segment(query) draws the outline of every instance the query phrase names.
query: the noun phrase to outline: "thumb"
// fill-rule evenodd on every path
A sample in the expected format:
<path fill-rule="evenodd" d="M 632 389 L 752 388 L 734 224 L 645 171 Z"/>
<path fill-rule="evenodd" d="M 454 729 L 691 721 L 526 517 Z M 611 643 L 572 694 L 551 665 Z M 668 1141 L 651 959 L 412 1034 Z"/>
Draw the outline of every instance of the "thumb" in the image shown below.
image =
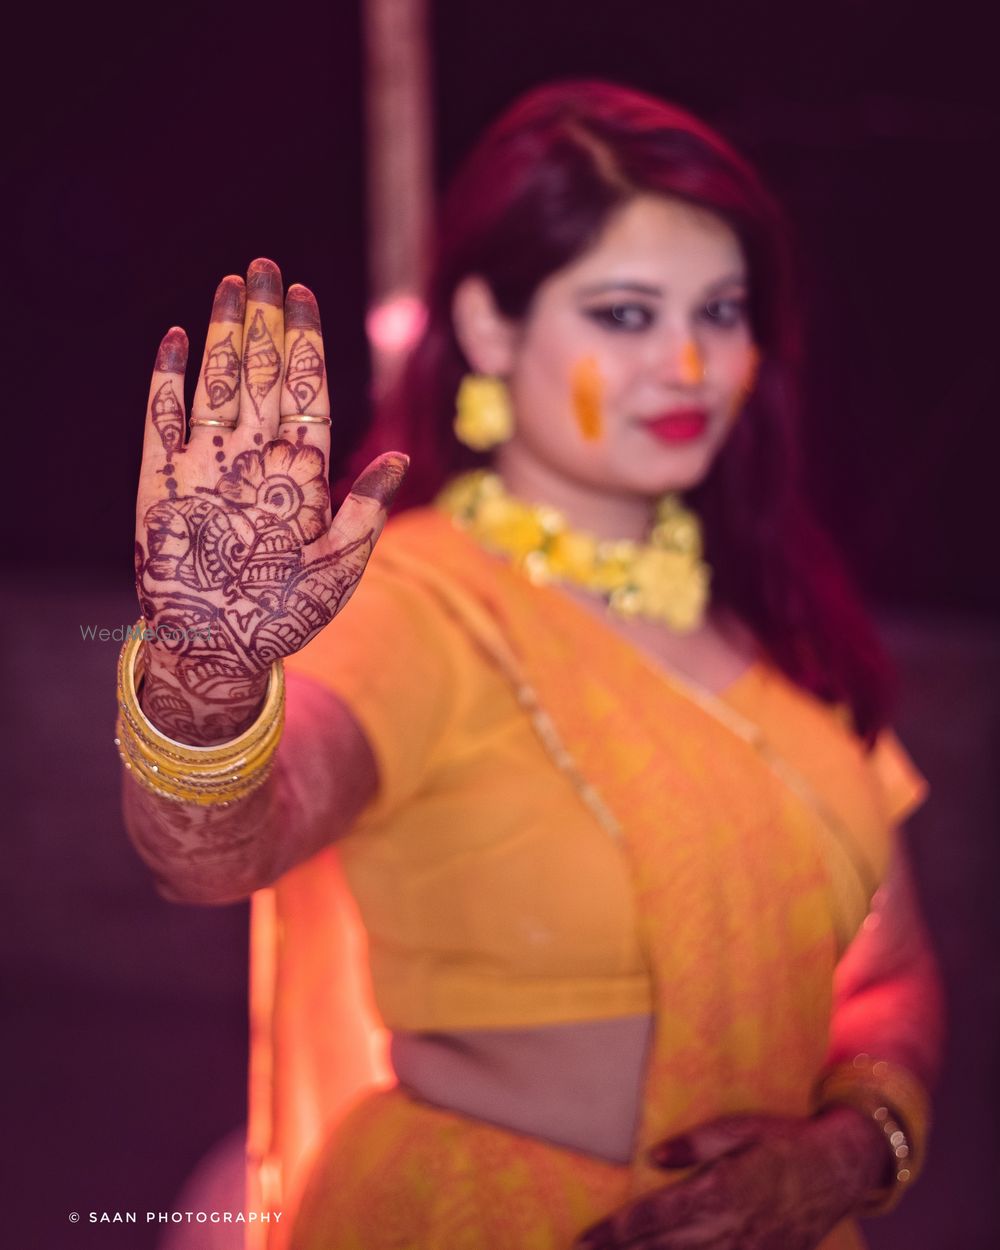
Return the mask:
<path fill-rule="evenodd" d="M 765 1131 L 770 1117 L 756 1114 L 739 1114 L 721 1117 L 694 1127 L 679 1135 L 669 1138 L 650 1149 L 648 1158 L 655 1165 L 668 1168 L 685 1168 L 707 1163 L 750 1145 L 761 1137 Z"/>
<path fill-rule="evenodd" d="M 408 469 L 411 457 L 401 452 L 387 452 L 375 458 L 355 480 L 333 519 L 326 536 L 329 543 L 339 550 L 359 540 L 370 538 L 372 546 L 376 542 L 388 518 L 388 511 Z"/>
<path fill-rule="evenodd" d="M 388 510 L 407 472 L 410 462 L 410 456 L 401 452 L 389 452 L 380 455 L 368 465 L 351 486 L 350 494 L 355 496 L 374 499 L 383 509 Z"/>

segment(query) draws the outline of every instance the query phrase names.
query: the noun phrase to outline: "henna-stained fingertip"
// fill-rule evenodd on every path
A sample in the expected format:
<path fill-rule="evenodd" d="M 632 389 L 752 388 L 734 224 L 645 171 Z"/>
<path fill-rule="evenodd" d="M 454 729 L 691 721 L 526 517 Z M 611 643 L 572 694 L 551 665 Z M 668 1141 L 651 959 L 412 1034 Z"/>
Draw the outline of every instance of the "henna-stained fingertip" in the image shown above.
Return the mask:
<path fill-rule="evenodd" d="M 375 498 L 382 507 L 388 509 L 402 482 L 410 461 L 408 455 L 398 459 L 390 459 L 365 471 L 352 486 L 351 491 L 354 495 Z"/>
<path fill-rule="evenodd" d="M 188 340 L 185 331 L 179 327 L 172 327 L 164 337 L 159 346 L 155 364 L 155 371 L 179 374 L 184 375 L 188 353 Z"/>

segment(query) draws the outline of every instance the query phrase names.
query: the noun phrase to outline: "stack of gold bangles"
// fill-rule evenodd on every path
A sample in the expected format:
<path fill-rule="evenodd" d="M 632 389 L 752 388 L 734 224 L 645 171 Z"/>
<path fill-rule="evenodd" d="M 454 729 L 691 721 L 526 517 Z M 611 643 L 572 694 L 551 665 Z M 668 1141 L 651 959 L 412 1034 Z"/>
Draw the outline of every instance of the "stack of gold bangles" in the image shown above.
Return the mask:
<path fill-rule="evenodd" d="M 135 672 L 141 661 L 146 627 L 141 620 L 132 629 L 121 650 L 118 667 L 118 716 L 115 741 L 122 761 L 138 783 L 161 798 L 207 806 L 223 806 L 244 798 L 262 785 L 267 778 L 282 732 L 284 716 L 284 675 L 280 660 L 272 665 L 265 699 L 259 717 L 245 732 L 233 740 L 206 747 L 191 746 L 171 739 L 154 727 L 140 708 Z"/>
<path fill-rule="evenodd" d="M 892 1209 L 915 1179 L 922 1165 L 929 1121 L 929 1100 L 921 1083 L 900 1065 L 883 1060 L 874 1060 L 867 1054 L 858 1054 L 849 1062 L 838 1065 L 827 1072 L 819 1087 L 819 1105 L 844 1104 L 852 1106 L 870 1118 L 883 1131 L 892 1175 L 886 1187 L 872 1195 L 860 1213 L 865 1216 L 884 1213 Z"/>

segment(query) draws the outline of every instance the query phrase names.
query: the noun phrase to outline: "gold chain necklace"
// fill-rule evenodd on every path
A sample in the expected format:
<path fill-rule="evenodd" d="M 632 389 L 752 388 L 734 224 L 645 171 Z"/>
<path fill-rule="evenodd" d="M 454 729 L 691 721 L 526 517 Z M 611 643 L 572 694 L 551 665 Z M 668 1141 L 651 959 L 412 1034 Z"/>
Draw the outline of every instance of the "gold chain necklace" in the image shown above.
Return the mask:
<path fill-rule="evenodd" d="M 437 495 L 433 505 L 448 514 L 456 524 L 493 553 L 506 555 L 535 584 L 568 582 L 603 595 L 611 612 L 626 618 L 640 617 L 663 623 L 678 633 L 688 633 L 701 625 L 708 601 L 711 570 L 702 559 L 702 537 L 699 517 L 684 506 L 676 492 L 668 492 L 658 501 L 649 540 L 643 544 L 628 540 L 600 540 L 594 535 L 571 529 L 562 513 L 549 505 L 528 503 L 508 494 L 498 473 L 479 468 L 453 477 Z"/>

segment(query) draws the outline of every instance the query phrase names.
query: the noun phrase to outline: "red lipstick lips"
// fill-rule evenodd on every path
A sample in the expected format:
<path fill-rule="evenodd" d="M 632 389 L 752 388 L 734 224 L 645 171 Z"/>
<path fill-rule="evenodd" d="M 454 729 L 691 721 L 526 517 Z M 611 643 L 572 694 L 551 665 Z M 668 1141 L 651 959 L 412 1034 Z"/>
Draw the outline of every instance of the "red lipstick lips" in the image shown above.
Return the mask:
<path fill-rule="evenodd" d="M 681 442 L 696 438 L 703 434 L 707 427 L 709 415 L 705 409 L 690 408 L 673 410 L 645 422 L 645 427 L 654 437 L 667 442 Z"/>

